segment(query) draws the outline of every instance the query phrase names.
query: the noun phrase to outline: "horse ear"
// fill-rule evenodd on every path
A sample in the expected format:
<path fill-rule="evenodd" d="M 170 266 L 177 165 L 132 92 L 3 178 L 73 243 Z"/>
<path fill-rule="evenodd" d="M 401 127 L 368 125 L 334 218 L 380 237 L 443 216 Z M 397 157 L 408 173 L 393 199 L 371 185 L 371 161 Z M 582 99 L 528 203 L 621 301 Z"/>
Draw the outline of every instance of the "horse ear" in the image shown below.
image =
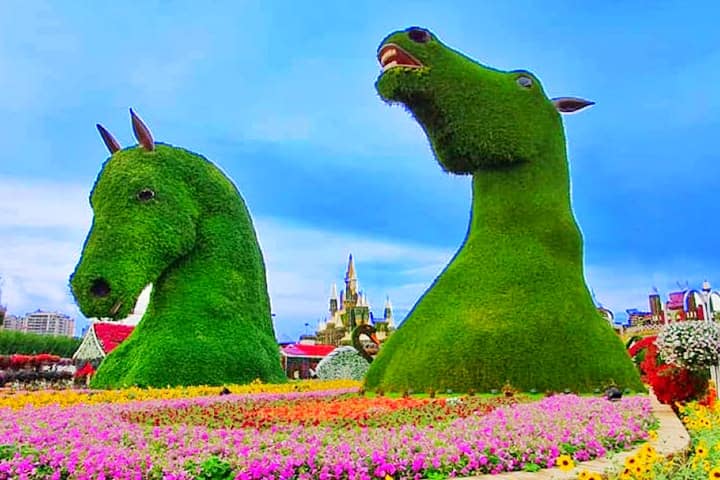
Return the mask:
<path fill-rule="evenodd" d="M 558 97 L 552 99 L 552 101 L 558 111 L 562 113 L 572 113 L 580 110 L 596 103 L 594 102 L 580 98 L 572 97 Z"/>
<path fill-rule="evenodd" d="M 154 141 L 151 133 L 149 129 L 135 113 L 131 107 L 130 111 L 132 123 L 133 131 L 136 138 L 140 144 L 145 149 L 149 151 L 153 151 L 155 147 Z"/>
<path fill-rule="evenodd" d="M 112 134 L 101 125 L 99 124 L 95 124 L 106 146 L 110 152 L 112 154 L 122 149 L 119 143 L 112 135 Z"/>

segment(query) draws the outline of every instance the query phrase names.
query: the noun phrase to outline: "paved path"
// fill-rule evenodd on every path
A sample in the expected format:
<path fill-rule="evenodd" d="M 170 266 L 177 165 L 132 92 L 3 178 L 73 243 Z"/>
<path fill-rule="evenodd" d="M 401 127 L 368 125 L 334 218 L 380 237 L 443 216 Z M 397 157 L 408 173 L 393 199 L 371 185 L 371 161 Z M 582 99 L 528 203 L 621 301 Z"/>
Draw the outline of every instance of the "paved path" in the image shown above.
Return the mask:
<path fill-rule="evenodd" d="M 478 480 L 576 480 L 579 472 L 586 470 L 602 474 L 622 467 L 626 458 L 636 453 L 640 446 L 636 449 L 615 454 L 610 457 L 604 457 L 587 462 L 577 463 L 575 470 L 564 472 L 558 468 L 544 469 L 538 472 L 512 472 L 494 475 L 483 475 L 466 478 Z M 659 421 L 658 438 L 652 444 L 660 456 L 670 457 L 686 451 L 690 445 L 690 436 L 681 421 L 668 405 L 659 404 L 655 396 L 651 394 L 653 413 Z"/>

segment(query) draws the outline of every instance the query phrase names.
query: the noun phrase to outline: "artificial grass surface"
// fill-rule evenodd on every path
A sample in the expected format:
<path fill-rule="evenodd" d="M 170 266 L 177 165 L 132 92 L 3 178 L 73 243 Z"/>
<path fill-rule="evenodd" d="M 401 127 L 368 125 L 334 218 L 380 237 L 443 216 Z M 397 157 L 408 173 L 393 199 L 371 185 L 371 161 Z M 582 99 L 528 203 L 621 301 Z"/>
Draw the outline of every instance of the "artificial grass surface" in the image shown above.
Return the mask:
<path fill-rule="evenodd" d="M 92 381 L 92 388 L 114 388 L 133 385 L 159 387 L 181 385 L 215 385 L 248 383 L 256 379 L 272 383 L 285 381 L 271 319 L 264 263 L 249 213 L 237 189 L 219 169 L 205 158 L 183 149 L 157 143 L 153 151 L 135 147 L 118 151 L 104 164 L 91 195 L 94 217 L 92 228 L 86 240 L 81 258 L 71 278 L 72 289 L 81 311 L 88 317 L 123 318 L 129 314 L 143 288 L 151 282 L 154 286 L 146 314 L 130 336 L 104 359 Z M 110 290 L 106 296 L 99 297 L 90 292 L 99 279 L 105 280 Z"/>
<path fill-rule="evenodd" d="M 570 206 L 569 179 L 562 123 L 554 103 L 546 97 L 537 78 L 525 71 L 505 72 L 486 67 L 441 44 L 434 36 L 422 43 L 411 40 L 410 29 L 389 35 L 380 46 L 394 45 L 421 62 L 422 68 L 396 67 L 386 70 L 375 84 L 384 101 L 403 104 L 424 128 L 440 166 L 448 172 L 473 175 L 471 219 L 465 241 L 451 262 L 420 299 L 400 327 L 383 346 L 365 378 L 366 389 L 415 390 L 491 391 L 508 382 L 521 390 L 590 392 L 612 383 L 638 391 L 645 391 L 640 378 L 622 343 L 609 324 L 597 312 L 584 281 L 582 240 Z"/>

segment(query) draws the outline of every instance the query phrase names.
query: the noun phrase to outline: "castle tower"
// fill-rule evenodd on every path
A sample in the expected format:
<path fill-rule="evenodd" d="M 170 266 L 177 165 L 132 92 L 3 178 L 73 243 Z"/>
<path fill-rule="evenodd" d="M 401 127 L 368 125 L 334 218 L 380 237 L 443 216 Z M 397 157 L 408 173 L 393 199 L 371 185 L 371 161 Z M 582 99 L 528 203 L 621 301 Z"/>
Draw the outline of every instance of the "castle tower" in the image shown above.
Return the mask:
<path fill-rule="evenodd" d="M 392 307 L 392 305 L 390 301 L 389 296 L 387 296 L 385 305 L 384 310 L 383 321 L 388 324 L 386 325 L 389 327 L 394 327 Z"/>
<path fill-rule="evenodd" d="M 329 302 L 329 311 L 332 319 L 335 315 L 338 310 L 338 299 L 337 288 L 335 283 L 333 283 L 331 289 L 330 297 Z"/>
<path fill-rule="evenodd" d="M 345 278 L 345 286 L 346 284 L 345 293 L 344 306 L 346 310 L 350 307 L 356 306 L 358 301 L 357 278 L 354 262 L 352 254 L 349 255 L 348 267 Z"/>
<path fill-rule="evenodd" d="M 650 308 L 652 316 L 654 322 L 665 322 L 664 313 L 662 307 L 662 303 L 659 295 L 656 290 L 655 292 L 649 295 L 649 300 Z"/>

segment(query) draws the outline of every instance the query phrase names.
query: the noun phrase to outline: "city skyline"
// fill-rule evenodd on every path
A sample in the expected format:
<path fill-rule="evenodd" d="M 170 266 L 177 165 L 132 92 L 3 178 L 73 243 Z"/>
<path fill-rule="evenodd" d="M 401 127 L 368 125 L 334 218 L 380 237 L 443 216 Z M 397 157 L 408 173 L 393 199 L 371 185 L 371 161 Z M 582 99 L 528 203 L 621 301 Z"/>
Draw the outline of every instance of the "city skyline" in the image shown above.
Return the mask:
<path fill-rule="evenodd" d="M 446 265 L 464 240 L 470 209 L 470 178 L 444 174 L 436 162 L 421 127 L 401 108 L 385 106 L 372 86 L 380 70 L 375 51 L 386 34 L 416 24 L 430 29 L 446 44 L 483 63 L 507 70 L 522 68 L 536 73 L 549 96 L 580 96 L 597 104 L 565 120 L 574 212 L 584 238 L 586 279 L 598 302 L 621 316 L 627 308 L 647 309 L 647 296 L 655 286 L 665 295 L 680 283 L 697 289 L 705 279 L 720 287 L 720 269 L 713 239 L 718 230 L 712 212 L 720 163 L 713 140 L 720 125 L 720 59 L 712 33 L 720 6 L 713 2 L 579 6 L 569 1 L 455 2 L 439 5 L 362 1 L 351 6 L 320 2 L 310 5 L 219 2 L 210 7 L 181 2 L 87 5 L 11 1 L 0 3 L 0 139 L 5 147 L 0 154 L 0 221 L 3 231 L 0 253 L 3 299 L 11 314 L 53 309 L 75 317 L 78 332 L 85 325 L 67 286 L 92 220 L 87 197 L 107 152 L 94 127 L 102 122 L 125 147 L 134 144 L 127 108 L 134 107 L 159 141 L 185 147 L 214 161 L 235 181 L 252 214 L 265 261 L 278 338 L 295 338 L 325 313 L 328 289 L 353 252 L 363 286 L 374 306 L 391 296 L 398 323 Z"/>

